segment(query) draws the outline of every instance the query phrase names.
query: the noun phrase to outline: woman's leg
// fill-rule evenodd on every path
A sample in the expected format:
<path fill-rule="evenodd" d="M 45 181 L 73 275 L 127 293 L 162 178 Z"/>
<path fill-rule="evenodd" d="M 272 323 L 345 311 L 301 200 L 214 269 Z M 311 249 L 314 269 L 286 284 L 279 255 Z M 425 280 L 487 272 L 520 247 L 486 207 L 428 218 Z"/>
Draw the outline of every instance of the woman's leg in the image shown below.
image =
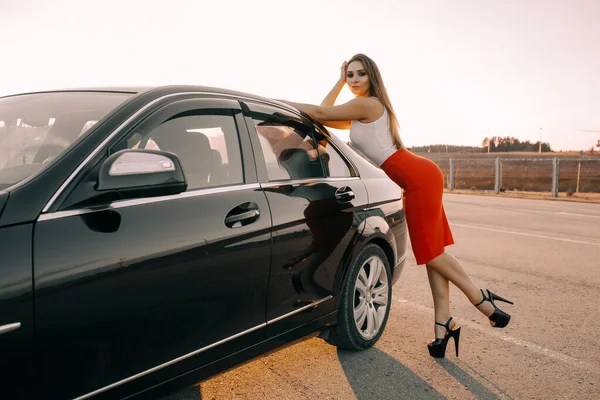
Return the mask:
<path fill-rule="evenodd" d="M 435 322 L 445 324 L 451 316 L 449 297 L 449 281 L 431 267 L 427 265 L 427 273 L 432 294 L 434 305 Z M 435 338 L 443 338 L 447 332 L 444 327 L 434 324 L 434 330 Z M 452 329 L 454 324 L 450 324 Z"/>
<path fill-rule="evenodd" d="M 432 269 L 444 278 L 458 287 L 467 297 L 472 304 L 478 304 L 482 299 L 482 295 L 479 289 L 474 285 L 469 276 L 457 259 L 446 252 L 443 253 L 426 264 L 428 269 Z M 489 302 L 484 302 L 480 306 L 476 307 L 485 315 L 489 317 L 494 313 L 494 306 Z M 430 286 L 431 284 L 431 276 L 430 278 Z"/>

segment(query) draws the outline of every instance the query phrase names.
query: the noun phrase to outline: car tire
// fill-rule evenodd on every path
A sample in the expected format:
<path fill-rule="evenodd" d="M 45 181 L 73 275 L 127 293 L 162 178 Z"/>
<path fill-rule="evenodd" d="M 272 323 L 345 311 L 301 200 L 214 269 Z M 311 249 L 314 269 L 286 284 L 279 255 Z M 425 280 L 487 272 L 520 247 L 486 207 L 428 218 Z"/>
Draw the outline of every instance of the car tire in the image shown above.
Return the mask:
<path fill-rule="evenodd" d="M 351 266 L 348 272 L 348 278 L 340 293 L 341 297 L 337 323 L 333 326 L 325 337 L 327 342 L 340 348 L 355 350 L 362 350 L 373 346 L 381 336 L 385 328 L 390 310 L 392 292 L 391 288 L 392 276 L 388 260 L 383 250 L 375 244 L 369 244 L 363 248 Z"/>

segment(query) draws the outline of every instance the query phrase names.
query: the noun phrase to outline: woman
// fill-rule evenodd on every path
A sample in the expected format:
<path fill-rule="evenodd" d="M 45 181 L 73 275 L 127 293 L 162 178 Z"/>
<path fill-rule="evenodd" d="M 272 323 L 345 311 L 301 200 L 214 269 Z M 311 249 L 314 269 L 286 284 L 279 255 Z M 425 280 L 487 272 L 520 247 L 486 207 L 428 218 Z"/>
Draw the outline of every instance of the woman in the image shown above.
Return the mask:
<path fill-rule="evenodd" d="M 391 179 L 404 189 L 403 199 L 409 234 L 417 264 L 426 266 L 434 302 L 435 316 L 434 326 L 435 340 L 428 343 L 429 354 L 434 357 L 444 357 L 448 340 L 454 337 L 457 355 L 460 330 L 450 313 L 449 296 L 449 281 L 457 286 L 478 309 L 489 318 L 490 325 L 499 328 L 507 326 L 511 317 L 496 306 L 495 300 L 513 304 L 489 291 L 477 288 L 459 262 L 445 251 L 445 247 L 454 243 L 442 204 L 443 186 L 443 174 L 436 164 L 407 150 L 400 139 L 397 119 L 384 86 L 378 67 L 373 60 L 362 54 L 357 54 L 348 62 L 342 64 L 340 79 L 319 106 L 284 101 L 327 126 L 340 129 L 350 129 L 350 141 L 364 156 L 384 170 Z M 334 106 L 335 101 L 346 82 L 356 98 L 342 105 Z"/>

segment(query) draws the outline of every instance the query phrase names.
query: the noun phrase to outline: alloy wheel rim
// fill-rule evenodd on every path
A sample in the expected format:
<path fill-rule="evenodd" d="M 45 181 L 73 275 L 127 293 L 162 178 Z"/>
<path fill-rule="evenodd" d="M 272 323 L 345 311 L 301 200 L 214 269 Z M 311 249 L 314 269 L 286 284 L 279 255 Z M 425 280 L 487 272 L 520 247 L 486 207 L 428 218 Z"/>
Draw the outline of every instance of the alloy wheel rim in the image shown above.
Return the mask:
<path fill-rule="evenodd" d="M 388 285 L 388 278 L 384 262 L 378 256 L 372 256 L 364 262 L 361 267 L 354 286 L 354 299 L 353 308 L 355 324 L 360 335 L 367 340 L 371 339 L 377 335 L 380 331 L 385 318 L 389 302 Z"/>

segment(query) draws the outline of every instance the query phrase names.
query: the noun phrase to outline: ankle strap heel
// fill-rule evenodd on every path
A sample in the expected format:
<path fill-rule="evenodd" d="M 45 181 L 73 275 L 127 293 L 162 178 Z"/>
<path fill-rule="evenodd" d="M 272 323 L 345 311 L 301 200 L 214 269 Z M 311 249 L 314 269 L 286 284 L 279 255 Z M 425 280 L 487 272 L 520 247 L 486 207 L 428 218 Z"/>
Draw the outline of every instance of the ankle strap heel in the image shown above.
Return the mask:
<path fill-rule="evenodd" d="M 435 324 L 444 327 L 446 330 L 446 335 L 442 338 L 437 338 L 433 341 L 428 344 L 428 349 L 431 356 L 435 358 L 444 358 L 448 342 L 450 338 L 454 338 L 456 353 L 457 358 L 459 354 L 459 341 L 461 326 L 453 330 L 450 329 L 450 324 L 453 319 L 451 316 L 445 324 L 440 323 L 436 321 Z"/>
<path fill-rule="evenodd" d="M 487 293 L 487 297 L 483 289 L 480 289 L 483 299 L 478 303 L 473 306 L 478 307 L 486 301 L 490 302 L 494 308 L 494 313 L 488 317 L 491 322 L 493 322 L 493 327 L 498 328 L 503 328 L 507 326 L 510 321 L 511 316 L 496 306 L 495 301 L 496 300 L 510 304 L 515 304 L 511 301 L 503 298 L 495 294 L 488 289 L 486 289 Z"/>

